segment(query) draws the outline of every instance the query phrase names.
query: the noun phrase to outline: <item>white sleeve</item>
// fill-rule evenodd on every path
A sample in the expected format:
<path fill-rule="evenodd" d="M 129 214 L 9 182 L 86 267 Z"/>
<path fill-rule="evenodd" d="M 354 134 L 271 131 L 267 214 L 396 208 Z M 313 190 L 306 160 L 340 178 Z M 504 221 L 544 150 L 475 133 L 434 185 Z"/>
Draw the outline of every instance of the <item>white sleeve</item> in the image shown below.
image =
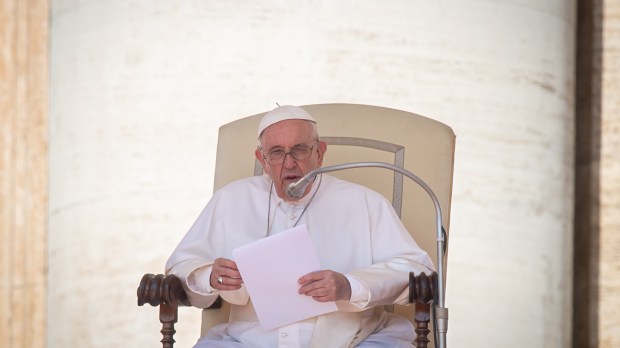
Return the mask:
<path fill-rule="evenodd" d="M 356 277 L 351 275 L 345 275 L 349 282 L 351 287 L 351 297 L 349 301 L 350 303 L 359 307 L 363 308 L 368 304 L 370 293 L 368 287 L 360 280 Z"/>
<path fill-rule="evenodd" d="M 215 289 L 210 286 L 210 278 L 212 269 L 212 265 L 199 268 L 190 273 L 187 279 L 187 285 L 190 290 L 197 293 L 202 294 L 208 295 L 217 293 L 219 290 Z"/>

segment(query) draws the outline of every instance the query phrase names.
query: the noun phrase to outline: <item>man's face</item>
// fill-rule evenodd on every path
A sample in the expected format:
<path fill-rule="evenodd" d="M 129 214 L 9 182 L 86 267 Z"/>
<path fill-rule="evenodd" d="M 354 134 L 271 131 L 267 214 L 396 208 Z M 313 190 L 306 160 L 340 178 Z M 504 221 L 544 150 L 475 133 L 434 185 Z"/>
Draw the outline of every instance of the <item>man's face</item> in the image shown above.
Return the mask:
<path fill-rule="evenodd" d="M 256 150 L 255 155 L 261 162 L 265 171 L 272 178 L 278 196 L 285 200 L 289 201 L 296 200 L 291 198 L 286 195 L 286 190 L 289 184 L 297 181 L 310 171 L 319 167 L 322 165 L 323 157 L 327 147 L 326 143 L 317 141 L 313 128 L 308 121 L 302 120 L 285 120 L 274 124 L 266 128 L 263 133 L 261 143 L 261 149 Z M 283 153 L 278 151 L 287 153 L 279 164 L 272 164 L 279 161 L 265 161 L 263 154 L 269 158 L 268 154 Z M 304 152 L 297 149 L 313 148 L 307 159 L 295 159 L 289 151 L 296 153 Z M 311 184 L 304 193 L 304 196 L 311 190 Z"/>

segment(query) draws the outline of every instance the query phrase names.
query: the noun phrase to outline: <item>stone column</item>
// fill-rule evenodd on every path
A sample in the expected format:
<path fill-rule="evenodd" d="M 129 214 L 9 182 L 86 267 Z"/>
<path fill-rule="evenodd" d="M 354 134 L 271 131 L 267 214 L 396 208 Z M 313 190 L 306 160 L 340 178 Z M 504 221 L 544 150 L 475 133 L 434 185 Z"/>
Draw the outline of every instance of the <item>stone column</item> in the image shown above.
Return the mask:
<path fill-rule="evenodd" d="M 601 124 L 600 190 L 600 245 L 598 322 L 599 348 L 611 348 L 620 346 L 620 286 L 620 107 L 620 1 L 604 1 L 602 20 L 603 27 L 602 34 L 602 45 Z"/>
<path fill-rule="evenodd" d="M 46 348 L 47 237 L 48 134 L 48 2 L 32 0 L 9 0 L 0 2 L 0 313 L 0 346 L 15 348 Z"/>
<path fill-rule="evenodd" d="M 595 347 L 610 348 L 620 346 L 620 315 L 616 309 L 620 306 L 619 298 L 620 290 L 620 259 L 617 254 L 620 247 L 620 238 L 617 233 L 620 227 L 620 165 L 620 115 L 620 72 L 618 64 L 620 60 L 620 38 L 619 23 L 620 3 L 612 1 L 579 1 L 579 12 L 577 90 L 577 122 L 575 246 L 574 304 L 575 312 L 573 334 L 575 347 Z"/>

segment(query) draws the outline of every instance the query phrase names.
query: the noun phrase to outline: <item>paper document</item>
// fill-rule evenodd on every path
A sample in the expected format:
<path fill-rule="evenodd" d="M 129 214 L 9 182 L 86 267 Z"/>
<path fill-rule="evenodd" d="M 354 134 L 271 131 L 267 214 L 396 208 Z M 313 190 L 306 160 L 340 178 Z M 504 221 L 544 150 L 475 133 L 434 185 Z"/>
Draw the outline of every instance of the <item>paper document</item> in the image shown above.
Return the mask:
<path fill-rule="evenodd" d="M 246 245 L 233 249 L 233 256 L 255 308 L 261 326 L 266 329 L 272 329 L 312 317 L 337 310 L 335 302 L 317 302 L 310 296 L 297 294 L 300 287 L 298 280 L 301 276 L 321 269 L 312 241 L 305 225 L 301 225 Z"/>

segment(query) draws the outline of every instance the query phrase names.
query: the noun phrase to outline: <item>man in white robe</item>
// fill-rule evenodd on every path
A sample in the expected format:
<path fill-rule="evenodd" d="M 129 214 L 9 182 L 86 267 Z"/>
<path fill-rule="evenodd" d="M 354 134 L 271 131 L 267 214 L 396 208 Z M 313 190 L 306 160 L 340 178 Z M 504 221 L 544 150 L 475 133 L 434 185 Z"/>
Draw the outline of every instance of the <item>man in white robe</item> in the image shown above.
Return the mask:
<path fill-rule="evenodd" d="M 415 336 L 413 325 L 406 319 L 393 314 L 372 310 L 375 306 L 407 303 L 409 273 L 430 272 L 435 269 L 427 253 L 420 249 L 385 198 L 372 190 L 325 174 L 318 176 L 299 199 L 287 197 L 286 188 L 312 170 L 321 166 L 328 145 L 319 139 L 315 120 L 303 108 L 282 105 L 264 116 L 258 130 L 260 144 L 255 153 L 267 174 L 236 181 L 217 191 L 170 257 L 166 265 L 166 272 L 179 276 L 193 307 L 206 308 L 220 296 L 231 305 L 230 322 L 212 328 L 194 347 L 411 347 Z M 232 255 L 233 249 L 302 224 L 306 225 L 316 249 L 322 269 L 299 278 L 299 293 L 321 302 L 335 301 L 338 311 L 267 331 L 261 327 Z"/>

